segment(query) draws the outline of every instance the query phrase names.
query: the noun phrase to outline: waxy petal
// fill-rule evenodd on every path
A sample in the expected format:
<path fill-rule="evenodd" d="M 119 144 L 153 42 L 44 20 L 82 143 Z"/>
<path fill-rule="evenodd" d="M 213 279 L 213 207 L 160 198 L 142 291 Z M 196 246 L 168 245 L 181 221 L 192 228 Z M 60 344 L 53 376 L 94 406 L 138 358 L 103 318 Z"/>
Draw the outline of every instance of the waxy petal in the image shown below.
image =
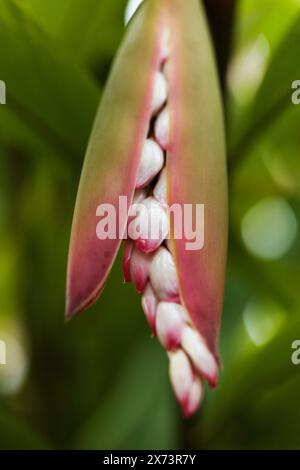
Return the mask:
<path fill-rule="evenodd" d="M 198 0 L 173 0 L 168 2 L 170 13 L 171 43 L 172 47 L 170 60 L 168 66 L 169 88 L 170 136 L 169 150 L 167 158 L 168 204 L 204 204 L 205 216 L 205 235 L 204 248 L 196 251 L 186 249 L 186 239 L 174 240 L 172 244 L 178 276 L 182 302 L 189 313 L 194 325 L 199 331 L 211 353 L 218 359 L 218 340 L 223 298 L 227 243 L 227 181 L 222 107 L 214 58 L 203 10 Z M 174 230 L 171 226 L 171 237 Z"/>
<path fill-rule="evenodd" d="M 152 113 L 156 113 L 163 106 L 167 99 L 168 93 L 168 87 L 167 82 L 165 77 L 161 72 L 157 72 L 155 76 L 154 83 L 154 88 L 152 100 Z"/>
<path fill-rule="evenodd" d="M 135 240 L 136 247 L 144 253 L 148 253 L 156 251 L 168 235 L 169 231 L 169 221 L 167 213 L 155 198 L 150 197 L 142 202 L 142 209 L 134 220 L 132 221 L 128 230 L 129 235 Z"/>
<path fill-rule="evenodd" d="M 124 236 L 124 240 L 130 239 L 130 237 L 128 231 L 128 227 L 132 221 L 136 218 L 139 213 L 139 209 L 144 201 L 145 200 L 147 199 L 147 194 L 145 190 L 146 189 L 137 189 L 134 194 L 133 200 L 131 205 L 128 211 L 127 225 L 126 230 Z"/>
<path fill-rule="evenodd" d="M 159 143 L 164 150 L 167 150 L 170 144 L 170 115 L 169 110 L 166 106 L 161 112 L 158 116 L 158 117 L 155 123 L 155 130 L 154 128 L 156 138 Z"/>
<path fill-rule="evenodd" d="M 164 164 L 164 155 L 162 150 L 158 144 L 152 139 L 147 139 L 143 146 L 140 164 L 139 166 L 137 179 L 136 184 L 136 188 L 141 188 L 147 186 L 158 174 L 161 170 Z"/>
<path fill-rule="evenodd" d="M 164 300 L 174 302 L 179 302 L 179 296 L 177 274 L 172 255 L 165 247 L 161 247 L 155 254 L 152 262 L 150 268 L 150 276 L 151 282 L 157 295 L 160 300 Z"/>
<path fill-rule="evenodd" d="M 143 293 L 146 287 L 149 277 L 150 268 L 152 261 L 152 255 L 144 253 L 134 248 L 131 255 L 130 266 L 130 276 L 132 281 L 136 287 L 138 292 Z"/>
<path fill-rule="evenodd" d="M 196 370 L 201 374 L 207 378 L 213 388 L 217 385 L 218 372 L 218 364 L 214 356 L 209 350 L 205 344 L 203 339 L 198 332 L 189 326 L 185 326 L 185 327 L 182 333 L 182 347 L 189 356 L 193 363 Z"/>
<path fill-rule="evenodd" d="M 170 361 L 169 370 L 171 382 L 174 389 L 175 394 L 180 403 L 186 401 L 191 386 L 193 382 L 194 373 L 189 359 L 185 352 L 181 349 L 178 349 L 177 351 L 169 353 L 169 359 Z"/>
<path fill-rule="evenodd" d="M 183 331 L 185 326 L 185 316 L 183 307 L 179 304 L 167 302 L 160 302 L 157 307 L 156 320 L 156 330 L 158 338 L 164 348 L 169 351 L 173 351 L 177 349 L 180 345 Z"/>
<path fill-rule="evenodd" d="M 68 318 L 87 307 L 95 301 L 101 292 L 116 256 L 126 227 L 127 220 L 122 220 L 117 225 L 117 233 L 122 235 L 114 239 L 98 240 L 96 233 L 97 220 L 96 215 L 97 207 L 104 203 L 116 208 L 118 221 L 119 196 L 126 196 L 129 204 L 131 203 L 135 186 L 142 147 L 147 135 L 151 112 L 155 75 L 161 60 L 161 39 L 163 32 L 165 10 L 161 6 L 160 0 L 153 0 L 143 4 L 131 22 L 112 69 L 96 118 L 82 172 L 73 221 L 69 253 L 67 283 L 67 297 L 66 314 Z M 134 70 L 134 81 L 131 77 Z"/>
<path fill-rule="evenodd" d="M 204 390 L 200 377 L 196 376 L 186 353 L 180 349 L 179 349 L 173 353 L 169 353 L 170 364 L 169 369 L 169 373 L 172 386 L 177 399 L 181 405 L 184 416 L 188 418 L 194 414 L 198 408 L 203 398 Z"/>
<path fill-rule="evenodd" d="M 150 282 L 147 286 L 142 298 L 142 306 L 150 328 L 151 329 L 154 336 L 156 335 L 156 317 L 158 302 L 158 300 L 152 288 Z"/>
<path fill-rule="evenodd" d="M 189 392 L 189 394 L 186 400 L 183 404 L 183 411 L 185 418 L 189 418 L 195 414 L 195 413 L 198 409 L 204 396 L 204 389 L 203 384 L 200 378 L 201 377 L 195 376 Z"/>

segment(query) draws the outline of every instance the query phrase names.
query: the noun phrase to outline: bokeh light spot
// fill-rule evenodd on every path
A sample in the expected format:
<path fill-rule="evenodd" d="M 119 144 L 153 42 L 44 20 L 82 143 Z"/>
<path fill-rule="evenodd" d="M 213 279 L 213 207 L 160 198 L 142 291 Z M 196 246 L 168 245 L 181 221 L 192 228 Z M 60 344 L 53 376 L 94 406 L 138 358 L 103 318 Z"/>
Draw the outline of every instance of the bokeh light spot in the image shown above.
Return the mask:
<path fill-rule="evenodd" d="M 286 313 L 279 305 L 271 301 L 252 299 L 247 304 L 244 310 L 243 315 L 244 326 L 251 341 L 257 346 L 262 346 L 269 342 L 280 330 L 286 319 Z"/>
<path fill-rule="evenodd" d="M 269 197 L 260 201 L 248 210 L 242 221 L 241 229 L 243 241 L 250 252 L 257 256 L 267 260 L 271 260 L 279 258 L 285 254 L 291 247 L 297 235 L 298 225 L 297 219 L 292 209 L 285 199 L 278 197 Z"/>
<path fill-rule="evenodd" d="M 27 354 L 17 331 L 15 336 L 9 327 L 9 332 L 1 326 L 0 331 L 0 337 L 2 342 L 5 346 L 5 353 L 6 364 L 0 366 L 0 395 L 8 395 L 17 393 L 22 386 L 27 376 L 29 366 Z"/>

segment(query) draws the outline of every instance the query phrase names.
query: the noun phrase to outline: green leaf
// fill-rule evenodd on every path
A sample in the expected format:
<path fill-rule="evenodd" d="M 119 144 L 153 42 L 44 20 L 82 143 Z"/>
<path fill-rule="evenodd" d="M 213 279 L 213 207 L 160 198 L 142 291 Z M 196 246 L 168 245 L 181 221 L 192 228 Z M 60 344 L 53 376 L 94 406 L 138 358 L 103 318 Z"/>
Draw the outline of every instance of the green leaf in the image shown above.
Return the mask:
<path fill-rule="evenodd" d="M 35 431 L 25 422 L 18 417 L 16 417 L 11 413 L 0 407 L 0 449 L 5 450 L 30 450 L 32 449 L 37 450 L 50 449 L 49 444 Z"/>
<path fill-rule="evenodd" d="M 277 50 L 271 60 L 248 116 L 244 121 L 244 125 L 238 141 L 233 148 L 230 163 L 231 168 L 243 158 L 248 151 L 250 146 L 258 139 L 275 120 L 280 118 L 283 113 L 292 106 L 291 97 L 293 91 L 291 87 L 294 80 L 299 79 L 300 73 L 300 65 L 298 57 L 298 49 L 294 46 L 300 42 L 300 15 L 298 15 L 279 45 Z"/>
<path fill-rule="evenodd" d="M 130 445 L 136 448 L 149 448 L 174 447 L 176 443 L 176 436 L 174 435 L 173 408 L 170 404 L 170 386 L 167 382 L 167 376 L 166 371 L 167 367 L 166 360 L 162 360 L 163 350 L 156 344 L 150 343 L 150 339 L 145 342 L 136 344 L 117 380 L 115 386 L 111 388 L 107 398 L 100 403 L 98 408 L 94 410 L 90 419 L 82 427 L 75 440 L 75 446 L 82 449 L 109 449 L 126 448 Z M 144 433 L 147 427 L 157 431 L 154 433 Z M 162 441 L 158 443 L 157 432 L 162 436 Z M 166 418 L 162 423 L 162 416 Z"/>
<path fill-rule="evenodd" d="M 28 0 L 29 6 L 48 32 L 52 35 L 65 47 L 71 52 L 76 53 L 75 60 L 93 65 L 97 65 L 106 58 L 110 60 L 124 32 L 124 12 L 127 0 L 63 0 L 52 0 L 50 3 L 43 0 Z"/>
<path fill-rule="evenodd" d="M 0 15 L 0 39 L 1 79 L 5 81 L 7 89 L 7 104 L 0 107 L 0 142 L 7 146 L 11 146 L 17 141 L 19 146 L 22 142 L 28 143 L 28 132 L 31 137 L 31 142 L 43 140 L 54 152 L 63 154 L 73 160 L 80 157 L 84 150 L 96 108 L 98 97 L 98 90 L 92 79 L 69 59 L 60 49 L 59 44 L 53 42 L 18 4 L 11 0 L 2 0 Z"/>

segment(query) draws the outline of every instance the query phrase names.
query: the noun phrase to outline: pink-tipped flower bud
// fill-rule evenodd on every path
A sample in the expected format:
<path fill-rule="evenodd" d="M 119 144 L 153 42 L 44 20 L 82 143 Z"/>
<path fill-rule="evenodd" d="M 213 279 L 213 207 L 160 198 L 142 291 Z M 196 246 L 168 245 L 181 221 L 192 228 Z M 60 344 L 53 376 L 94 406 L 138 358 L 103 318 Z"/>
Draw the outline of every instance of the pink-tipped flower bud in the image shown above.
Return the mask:
<path fill-rule="evenodd" d="M 208 349 L 202 337 L 196 330 L 189 326 L 185 326 L 184 330 L 182 334 L 182 347 L 188 355 L 193 363 L 196 370 L 207 379 L 212 386 L 216 386 L 218 375 L 218 365 L 214 357 Z"/>
<path fill-rule="evenodd" d="M 166 206 L 167 206 L 167 175 L 165 167 L 161 172 L 159 176 L 158 180 L 154 188 L 153 193 L 154 197 L 159 201 L 161 205 Z"/>
<path fill-rule="evenodd" d="M 167 302 L 159 302 L 156 315 L 156 330 L 159 340 L 164 348 L 169 351 L 173 351 L 177 349 L 181 343 L 182 333 L 185 326 L 185 321 L 184 310 L 182 306 L 178 304 Z"/>
<path fill-rule="evenodd" d="M 165 77 L 161 72 L 157 72 L 155 73 L 154 82 L 153 94 L 152 103 L 152 113 L 154 114 L 158 112 L 160 108 L 164 105 L 167 99 L 168 93 L 168 85 Z"/>
<path fill-rule="evenodd" d="M 152 256 L 144 253 L 135 248 L 134 248 L 131 255 L 130 268 L 130 274 L 131 278 L 135 285 L 138 292 L 143 293 L 146 287 L 149 277 L 149 271 L 152 260 Z"/>
<path fill-rule="evenodd" d="M 168 235 L 169 231 L 169 221 L 167 213 L 155 198 L 149 196 L 141 205 L 141 209 L 135 219 L 130 224 L 128 231 L 129 235 L 135 242 L 137 248 L 145 253 L 150 253 L 156 251 Z"/>
<path fill-rule="evenodd" d="M 185 417 L 188 418 L 195 414 L 195 413 L 199 407 L 203 399 L 204 395 L 204 390 L 203 383 L 199 376 L 195 375 L 194 380 L 190 389 L 190 392 L 185 404 L 184 404 L 183 408 L 183 412 Z"/>
<path fill-rule="evenodd" d="M 142 204 L 147 197 L 147 194 L 145 189 L 136 189 L 136 190 L 134 194 L 132 203 L 128 211 L 128 215 L 126 231 L 124 237 L 125 241 L 126 239 L 131 238 L 130 235 L 128 228 L 135 219 L 139 213 L 142 207 L 143 208 Z"/>
<path fill-rule="evenodd" d="M 169 147 L 170 141 L 170 117 L 168 108 L 164 108 L 164 109 L 159 115 L 155 123 L 155 136 L 158 142 L 165 151 Z"/>
<path fill-rule="evenodd" d="M 160 300 L 175 302 L 179 302 L 179 296 L 178 283 L 176 269 L 173 258 L 171 254 L 165 247 L 161 247 L 155 254 L 152 262 L 150 268 L 150 277 L 152 285 L 156 294 Z"/>
<path fill-rule="evenodd" d="M 142 307 L 144 311 L 147 320 L 150 328 L 151 329 L 154 336 L 156 336 L 156 317 L 158 302 L 158 300 L 152 288 L 150 283 L 148 283 L 148 284 L 142 298 Z"/>
<path fill-rule="evenodd" d="M 164 164 L 164 157 L 163 152 L 159 145 L 155 141 L 151 139 L 147 139 L 144 144 L 142 151 L 141 159 L 136 183 L 136 188 L 141 188 L 147 186 L 161 170 Z"/>
<path fill-rule="evenodd" d="M 170 364 L 169 369 L 170 380 L 176 397 L 182 408 L 183 413 L 185 417 L 189 417 L 193 415 L 198 408 L 203 397 L 203 386 L 200 378 L 195 375 L 190 362 L 185 352 L 180 349 L 173 353 L 169 353 Z"/>

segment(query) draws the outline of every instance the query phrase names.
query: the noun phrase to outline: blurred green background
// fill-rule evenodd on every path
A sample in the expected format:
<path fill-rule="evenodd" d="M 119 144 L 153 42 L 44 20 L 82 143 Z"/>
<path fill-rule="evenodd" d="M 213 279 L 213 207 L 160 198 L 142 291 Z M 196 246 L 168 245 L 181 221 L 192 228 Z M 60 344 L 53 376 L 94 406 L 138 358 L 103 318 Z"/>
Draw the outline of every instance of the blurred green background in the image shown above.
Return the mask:
<path fill-rule="evenodd" d="M 229 157 L 230 215 L 229 259 L 221 344 L 224 367 L 218 389 L 207 394 L 200 412 L 190 422 L 182 419 L 168 382 L 166 353 L 150 336 L 140 305 L 140 299 L 131 285 L 123 286 L 120 260 L 116 263 L 102 298 L 92 309 L 65 325 L 63 317 L 66 263 L 71 220 L 82 162 L 94 115 L 115 53 L 124 33 L 123 20 L 125 0 L 0 0 L 0 78 L 7 84 L 7 105 L 0 105 L 0 339 L 6 340 L 8 364 L 0 367 L 0 449 L 133 449 L 170 448 L 225 449 L 300 448 L 300 366 L 291 364 L 292 342 L 300 337 L 300 248 L 298 227 L 300 218 L 300 107 L 291 104 L 291 83 L 300 77 L 299 43 L 300 39 L 300 0 L 241 0 L 237 2 L 230 59 L 221 72 L 226 86 L 225 95 Z M 230 1 L 218 0 L 222 8 L 230 7 Z"/>

